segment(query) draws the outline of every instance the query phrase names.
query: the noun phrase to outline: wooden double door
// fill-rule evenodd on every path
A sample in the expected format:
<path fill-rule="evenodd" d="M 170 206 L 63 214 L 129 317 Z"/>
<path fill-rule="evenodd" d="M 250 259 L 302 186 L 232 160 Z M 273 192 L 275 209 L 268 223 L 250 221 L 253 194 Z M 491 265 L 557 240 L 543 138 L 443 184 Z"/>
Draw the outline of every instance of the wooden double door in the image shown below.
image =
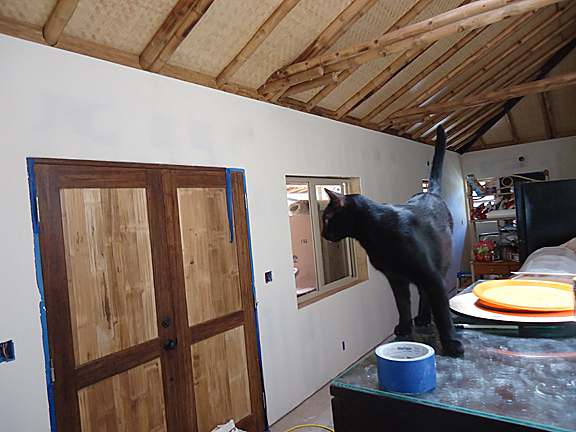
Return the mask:
<path fill-rule="evenodd" d="M 40 245 L 50 354 L 53 367 L 56 422 L 58 431 L 106 432 L 111 431 L 138 432 L 142 431 L 209 432 L 232 419 L 241 430 L 263 431 L 266 427 L 256 329 L 243 174 L 232 172 L 227 183 L 225 169 L 36 159 L 34 170 L 37 184 L 40 224 Z M 232 208 L 233 224 L 229 223 L 228 205 Z"/>

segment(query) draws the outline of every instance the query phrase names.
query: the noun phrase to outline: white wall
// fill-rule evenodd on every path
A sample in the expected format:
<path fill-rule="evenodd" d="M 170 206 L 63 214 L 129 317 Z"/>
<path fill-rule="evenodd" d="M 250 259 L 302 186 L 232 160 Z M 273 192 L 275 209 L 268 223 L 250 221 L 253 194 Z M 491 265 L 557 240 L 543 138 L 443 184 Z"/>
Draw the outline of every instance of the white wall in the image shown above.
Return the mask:
<path fill-rule="evenodd" d="M 426 161 L 431 159 L 432 147 L 236 96 L 0 35 L 0 144 L 2 149 L 0 184 L 0 341 L 11 339 L 15 342 L 16 361 L 0 364 L 0 415 L 3 432 L 49 431 L 48 409 L 38 305 L 40 299 L 36 285 L 25 157 L 72 158 L 245 168 L 246 172 L 264 377 L 269 420 L 272 424 L 374 346 L 392 333 L 397 317 L 394 301 L 385 278 L 370 268 L 370 280 L 298 311 L 295 295 L 288 216 L 285 195 L 285 175 L 360 176 L 363 194 L 379 202 L 401 203 L 420 190 L 420 180 L 429 176 Z M 463 241 L 463 192 L 459 155 L 450 152 L 446 160 L 444 192 L 455 214 L 457 245 Z M 264 272 L 273 271 L 273 283 L 264 284 Z M 460 252 L 455 251 L 454 264 L 458 269 Z"/>
<path fill-rule="evenodd" d="M 549 170 L 550 180 L 559 180 L 576 178 L 576 137 L 563 138 L 507 147 L 465 153 L 461 158 L 462 174 L 473 174 L 478 178 L 485 178 L 540 171 Z M 524 157 L 524 161 L 519 161 L 519 157 Z"/>

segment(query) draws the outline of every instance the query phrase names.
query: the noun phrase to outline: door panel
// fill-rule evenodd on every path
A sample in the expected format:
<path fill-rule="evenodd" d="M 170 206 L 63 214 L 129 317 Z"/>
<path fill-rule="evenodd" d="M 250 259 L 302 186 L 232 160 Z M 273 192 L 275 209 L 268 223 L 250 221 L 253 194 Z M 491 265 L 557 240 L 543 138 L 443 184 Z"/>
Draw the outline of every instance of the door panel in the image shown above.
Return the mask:
<path fill-rule="evenodd" d="M 252 413 L 246 364 L 246 352 L 243 325 L 192 345 L 191 349 L 193 364 L 194 389 L 196 397 L 196 411 L 200 414 L 198 420 L 198 432 L 210 432 L 215 425 L 227 423 L 233 417 L 237 422 Z"/>
<path fill-rule="evenodd" d="M 81 423 L 83 432 L 98 432 L 119 431 L 123 432 L 140 431 L 163 432 L 167 430 L 165 414 L 161 366 L 160 361 L 157 359 L 79 390 L 79 394 Z"/>
<path fill-rule="evenodd" d="M 242 309 L 238 265 L 236 253 L 236 245 L 230 242 L 230 231 L 228 221 L 225 188 L 178 188 L 178 200 L 183 262 L 189 325 L 192 326 Z"/>
<path fill-rule="evenodd" d="M 234 224 L 234 242 L 230 244 L 230 229 L 228 224 L 226 175 L 224 169 L 169 167 L 150 165 L 50 160 L 36 160 L 35 171 L 37 181 L 41 229 L 40 246 L 47 311 L 49 345 L 55 373 L 54 392 L 57 430 L 81 432 L 94 431 L 127 431 L 207 432 L 233 418 L 242 430 L 257 432 L 265 429 L 261 375 L 258 352 L 243 181 L 242 173 L 233 173 L 231 183 Z"/>
<path fill-rule="evenodd" d="M 153 274 L 145 188 L 132 189 L 60 189 L 65 252 L 71 313 L 75 360 L 77 366 L 150 340 L 158 337 Z"/>

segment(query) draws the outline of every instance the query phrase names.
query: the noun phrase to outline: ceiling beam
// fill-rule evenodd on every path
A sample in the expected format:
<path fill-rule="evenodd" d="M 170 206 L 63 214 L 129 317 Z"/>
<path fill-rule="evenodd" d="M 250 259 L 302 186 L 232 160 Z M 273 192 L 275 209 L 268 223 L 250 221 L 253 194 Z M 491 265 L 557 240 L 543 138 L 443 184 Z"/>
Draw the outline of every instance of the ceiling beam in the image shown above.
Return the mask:
<path fill-rule="evenodd" d="M 43 36 L 45 40 L 49 45 L 54 46 L 56 45 L 64 29 L 73 15 L 77 7 L 79 0 L 59 0 L 54 7 L 43 29 Z"/>
<path fill-rule="evenodd" d="M 551 24 L 572 9 L 574 5 L 572 4 L 568 8 L 559 10 L 547 18 L 525 35 L 518 40 L 470 77 L 436 102 L 443 102 L 448 100 L 467 88 L 472 82 L 476 83 L 476 87 L 467 90 L 468 94 L 479 93 L 488 88 L 507 73 L 503 65 L 508 64 L 508 68 L 513 68 L 531 55 L 536 50 L 545 44 L 544 40 L 548 41 L 569 27 L 573 26 L 575 19 L 573 18 L 536 43 L 532 48 L 525 51 L 520 57 L 515 60 L 510 61 L 519 47 L 526 46 L 535 37 L 539 37 L 551 27 Z M 490 51 L 485 51 L 484 54 L 488 54 L 492 52 L 492 48 L 496 48 L 504 41 L 509 41 L 509 37 L 514 33 L 531 18 L 538 18 L 545 11 L 541 9 L 534 14 L 530 13 L 526 14 L 510 26 L 493 40 L 499 39 L 496 44 L 489 43 L 485 46 L 490 47 Z M 434 121 L 427 121 L 412 132 L 418 138 L 426 132 L 430 133 L 433 126 Z M 488 72 L 499 66 L 503 66 L 502 69 L 491 78 L 488 77 Z M 442 115 L 433 120 L 439 121 L 443 120 L 447 115 Z M 483 55 L 475 59 L 476 61 L 483 57 Z M 499 38 L 502 34 L 505 38 Z M 472 65 L 475 63 L 467 63 Z"/>
<path fill-rule="evenodd" d="M 576 72 L 559 76 L 543 79 L 506 88 L 483 94 L 478 94 L 459 99 L 451 100 L 447 102 L 404 110 L 398 111 L 389 118 L 419 117 L 432 114 L 443 113 L 470 107 L 478 106 L 500 101 L 553 90 L 572 85 L 576 85 Z"/>
<path fill-rule="evenodd" d="M 481 59 L 491 53 L 491 49 L 497 47 L 507 39 L 511 34 L 515 32 L 517 28 L 523 25 L 529 20 L 532 15 L 530 12 L 522 16 L 470 56 L 413 100 L 408 104 L 406 108 L 413 108 L 426 101 L 445 88 L 463 74 L 470 71 L 470 68 L 479 63 Z M 453 92 L 460 91 L 470 84 L 473 78 L 470 78 L 456 88 Z M 483 70 L 479 71 L 474 75 L 476 78 L 486 72 L 487 66 Z M 449 94 L 444 96 L 440 101 L 448 100 L 453 94 Z M 476 32 L 481 33 L 482 29 L 475 29 L 471 33 Z"/>
<path fill-rule="evenodd" d="M 523 98 L 519 97 L 517 98 L 511 99 L 506 102 L 502 113 L 496 115 L 481 126 L 473 137 L 456 151 L 461 154 L 465 153 L 469 148 L 493 126 Z M 568 55 L 576 46 L 576 37 L 568 44 L 558 51 L 546 62 L 537 78 L 540 79 L 544 77 Z"/>
<path fill-rule="evenodd" d="M 339 15 L 300 55 L 293 63 L 293 64 L 324 53 L 355 23 L 366 13 L 373 7 L 377 0 L 353 0 Z M 346 73 L 341 73 L 337 80 L 326 85 L 314 98 L 314 102 L 310 101 L 306 106 L 308 111 L 315 107 L 319 102 L 342 82 L 350 76 L 351 72 Z M 270 97 L 269 101 L 275 101 L 284 96 L 288 89 L 287 88 L 279 91 Z M 430 1 L 428 0 L 419 0 L 422 1 Z"/>
<path fill-rule="evenodd" d="M 333 73 L 330 75 L 323 75 L 322 77 L 309 81 L 293 86 L 287 89 L 283 94 L 284 97 L 288 97 L 297 94 L 316 88 L 326 86 L 332 84 L 337 83 L 338 79 L 338 73 Z"/>
<path fill-rule="evenodd" d="M 498 87 L 507 87 L 524 82 L 528 80 L 532 80 L 538 75 L 534 70 L 552 58 L 554 54 L 568 44 L 575 37 L 574 32 L 565 39 L 561 32 L 567 28 L 573 26 L 575 19 L 574 17 L 542 39 L 535 45 L 526 51 L 520 56 L 507 68 L 502 69 L 482 84 L 470 90 L 468 94 L 473 93 L 479 93 L 488 88 L 494 85 Z M 443 124 L 446 130 L 456 123 L 461 122 L 478 112 L 478 108 L 469 108 L 458 112 L 453 115 Z M 443 114 L 434 117 L 432 122 L 428 122 L 430 130 L 422 135 L 430 136 L 426 139 L 431 139 L 437 123 L 443 121 L 447 116 Z M 555 38 L 560 38 L 560 42 L 553 48 L 551 49 L 546 45 Z M 535 53 L 542 48 L 543 50 L 540 55 L 534 58 Z M 463 128 L 469 128 L 468 122 Z"/>
<path fill-rule="evenodd" d="M 144 50 L 140 56 L 140 64 L 143 69 L 154 72 L 158 72 L 169 59 L 178 47 L 199 21 L 206 12 L 214 0 L 180 0 L 168 16 Z"/>
<path fill-rule="evenodd" d="M 546 136 L 549 140 L 550 139 L 554 138 L 554 134 L 552 122 L 552 117 L 546 95 L 546 91 L 538 94 L 540 107 L 545 126 Z"/>
<path fill-rule="evenodd" d="M 305 106 L 310 110 L 315 106 L 350 76 L 358 69 L 359 65 L 343 71 L 339 73 L 339 79 L 337 83 L 329 85 L 313 97 Z M 413 7 L 390 27 L 387 31 L 395 31 L 406 26 L 422 12 L 433 0 L 419 0 Z"/>
<path fill-rule="evenodd" d="M 514 142 L 517 143 L 519 142 L 519 139 L 516 127 L 514 122 L 510 114 L 510 112 L 509 112 L 505 114 L 505 118 L 512 137 Z"/>
<path fill-rule="evenodd" d="M 324 54 L 329 48 L 333 46 L 340 37 L 367 12 L 373 7 L 378 0 L 354 0 L 338 16 L 300 55 L 293 63 L 298 63 L 307 59 Z M 425 0 L 429 2 L 431 0 Z"/>
<path fill-rule="evenodd" d="M 216 82 L 219 87 L 238 71 L 262 44 L 278 25 L 299 2 L 301 0 L 284 0 L 258 30 L 250 40 L 229 64 L 221 72 L 216 79 Z"/>
<path fill-rule="evenodd" d="M 349 99 L 336 110 L 338 119 L 348 114 L 357 106 L 367 100 L 379 90 L 392 78 L 403 70 L 407 66 L 427 50 L 431 45 L 423 47 L 417 51 L 412 51 L 405 53 L 398 58 L 358 92 Z M 420 0 L 389 29 L 389 31 L 396 31 L 406 26 L 424 10 L 434 0 Z M 350 74 L 357 70 L 358 66 L 350 70 Z M 465 0 L 463 4 L 467 4 L 471 0 Z"/>
<path fill-rule="evenodd" d="M 511 0 L 480 0 L 478 1 L 442 14 L 430 19 L 384 35 L 371 41 L 348 48 L 332 54 L 322 56 L 281 69 L 274 74 L 271 79 L 280 79 L 315 67 L 324 66 L 327 73 L 348 69 L 356 65 L 408 49 L 414 49 L 426 45 L 444 37 L 464 31 L 471 30 L 501 21 L 505 19 L 538 9 L 565 0 L 522 0 L 516 3 L 510 4 Z"/>
<path fill-rule="evenodd" d="M 466 45 L 470 42 L 480 33 L 485 29 L 475 29 L 455 44 L 441 56 L 435 60 L 407 83 L 382 102 L 374 109 L 362 119 L 362 123 L 366 124 L 383 111 L 407 92 L 412 89 L 421 81 L 436 69 L 447 61 Z"/>

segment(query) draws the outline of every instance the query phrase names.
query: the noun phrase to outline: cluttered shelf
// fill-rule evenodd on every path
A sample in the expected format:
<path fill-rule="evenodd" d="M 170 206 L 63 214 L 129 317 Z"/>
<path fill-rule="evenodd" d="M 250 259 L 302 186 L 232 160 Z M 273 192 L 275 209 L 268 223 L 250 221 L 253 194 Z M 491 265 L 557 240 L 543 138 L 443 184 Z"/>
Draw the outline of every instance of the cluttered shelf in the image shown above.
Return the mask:
<path fill-rule="evenodd" d="M 478 274 L 506 277 L 519 268 L 519 243 L 518 239 L 515 188 L 520 183 L 548 180 L 548 170 L 540 172 L 512 175 L 508 176 L 478 179 L 472 174 L 467 175 L 467 201 L 474 241 L 471 257 L 473 261 L 472 274 Z"/>

